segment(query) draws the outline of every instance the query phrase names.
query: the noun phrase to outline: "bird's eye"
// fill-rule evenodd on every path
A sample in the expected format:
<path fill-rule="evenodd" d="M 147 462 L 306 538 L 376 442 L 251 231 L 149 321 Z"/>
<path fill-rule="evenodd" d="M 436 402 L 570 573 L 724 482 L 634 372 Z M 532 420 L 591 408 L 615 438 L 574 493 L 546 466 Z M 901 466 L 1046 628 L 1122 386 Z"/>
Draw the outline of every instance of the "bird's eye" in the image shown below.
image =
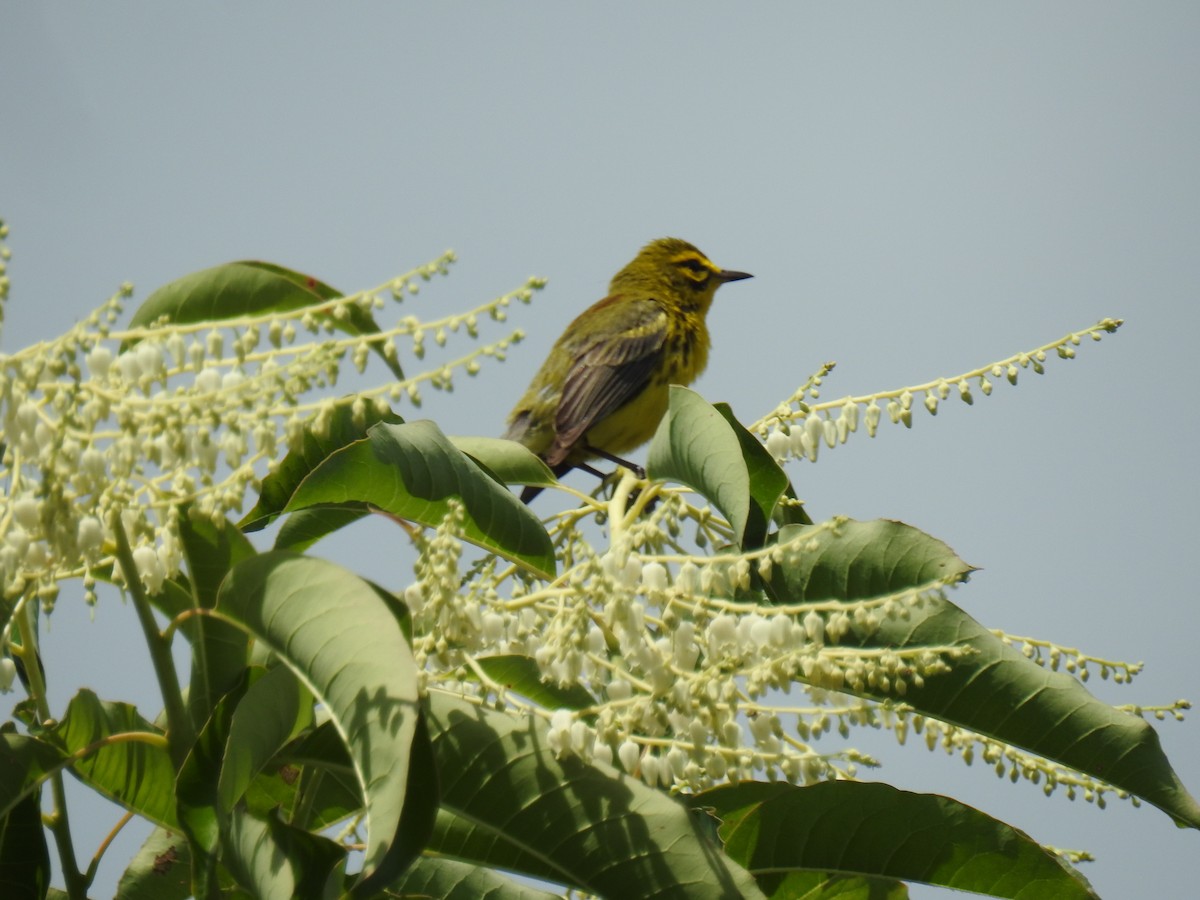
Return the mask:
<path fill-rule="evenodd" d="M 701 261 L 697 258 L 689 257 L 679 261 L 679 265 L 690 273 L 690 277 L 694 277 L 697 281 L 706 279 L 711 274 L 711 270 Z"/>

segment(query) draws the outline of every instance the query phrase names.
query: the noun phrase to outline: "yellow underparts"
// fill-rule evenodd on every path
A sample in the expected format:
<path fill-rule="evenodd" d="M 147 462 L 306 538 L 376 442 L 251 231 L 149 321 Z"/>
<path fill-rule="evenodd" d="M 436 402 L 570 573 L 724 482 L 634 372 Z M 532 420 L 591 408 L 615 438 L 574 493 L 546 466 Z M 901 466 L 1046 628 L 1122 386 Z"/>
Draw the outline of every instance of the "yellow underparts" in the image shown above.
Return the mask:
<path fill-rule="evenodd" d="M 588 446 L 619 455 L 637 448 L 652 438 L 668 406 L 670 384 L 689 385 L 704 371 L 708 360 L 709 337 L 702 315 L 675 311 L 672 315 L 672 333 L 664 344 L 662 361 L 642 392 L 588 431 L 585 437 Z M 581 461 L 592 456 L 582 450 L 571 455 L 571 461 Z"/>

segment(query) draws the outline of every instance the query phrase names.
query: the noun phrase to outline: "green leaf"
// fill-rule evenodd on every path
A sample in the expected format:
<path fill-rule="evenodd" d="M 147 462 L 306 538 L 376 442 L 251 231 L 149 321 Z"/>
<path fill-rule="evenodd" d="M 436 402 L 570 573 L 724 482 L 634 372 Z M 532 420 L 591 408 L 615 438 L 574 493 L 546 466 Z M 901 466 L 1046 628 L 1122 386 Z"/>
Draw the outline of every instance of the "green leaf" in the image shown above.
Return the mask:
<path fill-rule="evenodd" d="M 221 589 L 217 613 L 247 631 L 277 655 L 295 673 L 327 711 L 352 760 L 355 776 L 365 801 L 364 820 L 368 833 L 362 879 L 377 873 L 384 879 L 394 876 L 420 849 L 396 841 L 408 790 L 408 768 L 420 716 L 415 662 L 395 616 L 371 586 L 344 569 L 326 562 L 275 551 L 246 561 L 233 568 Z"/>
<path fill-rule="evenodd" d="M 0 818 L 0 895 L 9 900 L 42 900 L 50 879 L 50 860 L 41 815 L 39 790 L 26 795 L 5 815 Z"/>
<path fill-rule="evenodd" d="M 67 756 L 61 749 L 40 738 L 25 736 L 6 730 L 0 733 L 0 816 L 8 816 L 21 801 L 32 794 L 47 777 L 67 764 Z"/>
<path fill-rule="evenodd" d="M 505 868 L 602 896 L 629 898 L 650 897 L 762 897 L 751 877 L 718 850 L 680 802 L 608 767 L 585 764 L 573 757 L 558 760 L 547 745 L 547 727 L 541 722 L 483 708 L 435 690 L 430 692 L 428 719 L 442 788 L 442 807 L 464 830 L 444 830 L 442 815 L 429 849 L 483 866 Z"/>
<path fill-rule="evenodd" d="M 502 842 L 492 841 L 489 836 L 496 825 L 477 821 L 469 814 L 461 815 L 443 805 L 438 809 L 433 836 L 426 850 L 442 855 L 452 856 L 482 867 L 499 868 L 548 882 L 562 881 L 565 877 L 544 859 L 539 848 L 529 845 L 526 841 L 504 838 Z"/>
<path fill-rule="evenodd" d="M 340 506 L 316 506 L 295 511 L 288 516 L 281 526 L 275 540 L 274 549 L 305 552 L 323 538 L 364 518 L 370 512 L 366 504 L 353 503 Z"/>
<path fill-rule="evenodd" d="M 945 543 L 905 523 L 886 520 L 863 522 L 840 520 L 816 526 L 787 526 L 778 533 L 777 545 L 785 549 L 781 564 L 774 569 L 770 585 L 781 602 L 794 603 L 831 600 L 852 601 L 873 599 L 907 590 L 965 581 L 976 568 L 966 563 Z"/>
<path fill-rule="evenodd" d="M 356 442 L 330 455 L 302 483 L 286 507 L 287 512 L 317 505 L 365 502 L 393 516 L 433 527 L 440 525 L 450 511 L 450 500 L 461 499 L 464 512 L 462 538 L 533 570 L 542 577 L 552 578 L 556 568 L 552 542 L 539 520 L 525 505 L 456 448 L 432 422 L 421 421 L 400 425 L 380 424 L 370 429 L 368 440 Z"/>
<path fill-rule="evenodd" d="M 1023 900 L 1087 900 L 1096 896 L 1081 875 L 1024 833 L 952 798 L 902 791 L 885 784 L 838 781 L 800 787 L 779 783 L 749 782 L 716 788 L 687 799 L 694 808 L 711 810 L 722 822 L 720 832 L 727 854 L 760 877 L 802 870 L 921 882 L 954 889 Z"/>
<path fill-rule="evenodd" d="M 227 814 L 243 796 L 252 781 L 283 746 L 312 723 L 312 699 L 286 666 L 277 666 L 261 675 L 250 687 L 237 705 L 232 717 L 226 751 L 219 778 L 218 797 L 221 809 Z"/>
<path fill-rule="evenodd" d="M 154 291 L 134 314 L 130 324 L 131 329 L 149 326 L 160 320 L 179 324 L 237 319 L 274 312 L 285 313 L 311 307 L 343 296 L 340 292 L 310 276 L 274 264 L 258 261 L 237 261 L 198 271 L 177 279 Z M 345 316 L 331 316 L 327 309 L 313 308 L 313 315 L 352 335 L 375 335 L 381 331 L 368 312 L 355 303 L 345 307 Z M 389 360 L 379 353 L 397 379 L 404 380 L 403 372 L 395 360 Z M 134 342 L 126 342 L 120 350 L 125 351 Z"/>
<path fill-rule="evenodd" d="M 790 482 L 780 466 L 766 449 L 763 443 L 735 418 L 731 408 L 727 403 L 716 403 L 713 407 L 725 418 L 738 440 L 749 479 L 750 493 L 749 523 L 741 535 L 740 544 L 743 549 L 756 549 L 764 545 L 767 535 L 768 525 L 780 500 L 790 488 Z"/>
<path fill-rule="evenodd" d="M 660 423 L 649 450 L 647 472 L 652 479 L 676 481 L 694 489 L 718 508 L 734 528 L 737 543 L 746 550 L 762 546 L 772 513 L 788 484 L 787 478 L 760 442 L 735 420 L 727 405 L 713 407 L 698 394 L 686 388 L 671 385 L 669 410 Z"/>
<path fill-rule="evenodd" d="M 590 692 L 575 682 L 565 686 L 542 680 L 540 669 L 535 660 L 529 657 L 518 655 L 498 655 L 477 658 L 476 662 L 489 678 L 546 709 L 553 710 L 560 708 L 578 710 L 596 706 L 597 702 Z"/>
<path fill-rule="evenodd" d="M 293 823 L 314 830 L 319 830 L 349 817 L 364 806 L 362 796 L 350 757 L 331 723 L 324 723 L 301 738 L 285 751 L 283 757 L 289 765 L 303 770 L 300 794 Z"/>
<path fill-rule="evenodd" d="M 1156 733 L 1146 722 L 1094 698 L 1078 680 L 1049 670 L 1024 657 L 940 594 L 925 594 L 917 606 L 900 603 L 904 615 L 880 615 L 878 627 L 869 632 L 859 623 L 840 643 L 856 646 L 893 648 L 943 646 L 967 649 L 969 654 L 952 662 L 951 672 L 927 677 L 922 685 L 907 682 L 902 701 L 919 713 L 960 726 L 1058 762 L 1139 796 L 1188 826 L 1200 828 L 1200 805 L 1190 796 L 1166 759 Z M 827 600 L 866 600 L 900 592 L 929 590 L 965 578 L 973 570 L 942 542 L 899 522 L 846 522 L 834 528 L 784 528 L 779 535 L 780 545 L 797 540 L 774 568 L 770 589 L 778 603 Z M 839 684 L 836 689 L 878 699 L 898 699 L 895 695 Z"/>
<path fill-rule="evenodd" d="M 298 791 L 298 786 L 301 773 L 299 769 L 282 762 L 277 758 L 250 782 L 241 798 L 241 802 L 246 810 L 260 816 L 264 816 L 275 810 L 288 821 L 298 827 L 310 828 L 308 821 L 299 821 L 294 818 Z"/>
<path fill-rule="evenodd" d="M 133 858 L 120 879 L 116 896 L 121 900 L 185 900 L 192 896 L 192 884 L 190 872 L 190 853 L 187 840 L 182 834 L 159 828 L 154 829 Z"/>
<path fill-rule="evenodd" d="M 355 397 L 344 397 L 305 425 L 297 446 L 292 446 L 278 467 L 264 478 L 257 505 L 241 520 L 240 527 L 247 532 L 260 530 L 282 513 L 305 478 L 334 452 L 366 437 L 369 429 L 379 422 L 402 424 L 403 420 L 391 411 L 381 412 L 372 401 L 359 404 L 356 412 Z"/>
<path fill-rule="evenodd" d="M 495 871 L 452 859 L 420 857 L 403 875 L 389 886 L 389 890 L 411 898 L 438 898 L 442 900 L 558 900 L 559 895 L 539 890 L 516 882 Z"/>
<path fill-rule="evenodd" d="M 192 870 L 199 896 L 207 896 L 209 883 L 215 878 L 218 849 L 222 832 L 228 828 L 228 817 L 222 817 L 218 799 L 218 782 L 234 709 L 247 690 L 247 678 L 244 674 L 237 685 L 217 703 L 210 718 L 198 733 L 195 742 L 190 748 L 176 777 L 175 786 L 179 822 L 188 837 L 195 862 Z"/>
<path fill-rule="evenodd" d="M 178 830 L 174 794 L 175 771 L 166 747 L 140 741 L 128 740 L 105 745 L 79 760 L 72 768 L 73 773 L 88 785 L 131 811 L 167 828 Z M 162 732 L 139 715 L 132 705 L 115 702 L 102 702 L 91 690 L 81 689 L 70 702 L 67 711 L 53 733 L 69 753 L 76 753 L 114 736 L 137 732 L 162 736 Z"/>
<path fill-rule="evenodd" d="M 552 471 L 538 456 L 521 444 L 514 441 L 498 438 L 475 436 L 449 436 L 448 440 L 478 465 L 502 483 L 545 486 L 551 486 L 557 482 Z"/>
<path fill-rule="evenodd" d="M 905 883 L 885 879 L 806 871 L 790 871 L 782 874 L 763 873 L 758 876 L 759 886 L 774 900 L 908 900 L 910 895 Z"/>
<path fill-rule="evenodd" d="M 222 834 L 224 848 L 223 859 L 240 884 L 261 900 L 292 900 L 297 897 L 318 900 L 332 900 L 340 896 L 345 857 L 344 849 L 333 841 L 290 826 L 273 816 L 262 819 L 244 811 L 235 811 L 229 829 Z"/>
<path fill-rule="evenodd" d="M 222 621 L 203 615 L 190 618 L 184 630 L 192 645 L 192 670 L 187 702 L 194 727 L 198 730 L 203 727 L 218 700 L 235 686 L 242 677 L 247 663 L 248 647 L 245 634 Z M 189 574 L 190 608 L 214 608 L 220 583 L 234 563 L 253 556 L 256 550 L 240 531 L 229 522 L 218 528 L 209 517 L 192 517 L 185 509 L 179 520 L 179 533 Z"/>

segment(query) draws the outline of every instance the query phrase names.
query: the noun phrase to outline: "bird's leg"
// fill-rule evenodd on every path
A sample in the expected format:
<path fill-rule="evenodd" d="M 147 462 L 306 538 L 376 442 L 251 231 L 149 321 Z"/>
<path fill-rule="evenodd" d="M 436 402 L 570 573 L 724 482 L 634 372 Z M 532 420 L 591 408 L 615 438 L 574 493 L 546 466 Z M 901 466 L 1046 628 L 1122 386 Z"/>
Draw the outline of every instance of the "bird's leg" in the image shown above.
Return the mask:
<path fill-rule="evenodd" d="M 577 463 L 575 467 L 582 469 L 590 474 L 603 480 L 608 476 L 596 468 L 585 463 Z"/>
<path fill-rule="evenodd" d="M 620 457 L 587 444 L 587 451 L 595 455 L 621 466 L 629 469 L 634 472 L 639 479 L 644 479 L 646 475 L 644 468 Z M 587 469 L 598 475 L 601 474 L 587 466 L 580 466 Z"/>

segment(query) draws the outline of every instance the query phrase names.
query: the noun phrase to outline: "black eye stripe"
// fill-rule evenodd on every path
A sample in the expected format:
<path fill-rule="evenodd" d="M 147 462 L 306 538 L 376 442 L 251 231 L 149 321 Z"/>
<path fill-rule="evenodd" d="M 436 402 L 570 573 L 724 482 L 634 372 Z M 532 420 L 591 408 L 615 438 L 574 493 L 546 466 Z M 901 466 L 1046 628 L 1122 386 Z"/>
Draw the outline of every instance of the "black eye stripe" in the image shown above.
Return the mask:
<path fill-rule="evenodd" d="M 711 273 L 709 268 L 704 265 L 700 260 L 693 258 L 688 258 L 679 261 L 679 265 L 695 273 L 707 275 Z"/>

